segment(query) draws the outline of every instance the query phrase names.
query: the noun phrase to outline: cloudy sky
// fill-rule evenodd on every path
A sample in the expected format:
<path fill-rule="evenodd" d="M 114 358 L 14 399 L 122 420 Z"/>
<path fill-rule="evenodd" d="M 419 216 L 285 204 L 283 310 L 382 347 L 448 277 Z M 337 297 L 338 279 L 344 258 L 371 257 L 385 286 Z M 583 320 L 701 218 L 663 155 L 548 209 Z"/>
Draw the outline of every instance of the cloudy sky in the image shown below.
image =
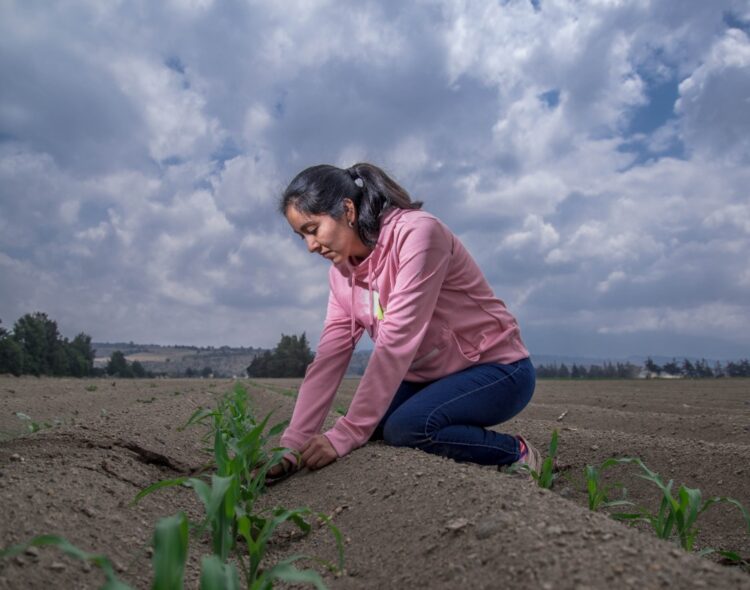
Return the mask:
<path fill-rule="evenodd" d="M 748 0 L 671 0 L 341 1 L 220 1 L 216 0 L 35 2 L 0 0 L 0 317 L 7 328 L 23 313 L 45 310 L 68 338 L 83 330 L 97 341 L 273 346 L 282 332 L 319 337 L 327 297 L 326 260 L 309 254 L 276 211 L 276 198 L 297 171 L 319 162 L 347 166 L 364 159 L 381 165 L 460 236 L 518 320 L 531 352 L 617 358 L 637 354 L 734 358 L 750 356 L 750 7 Z"/>

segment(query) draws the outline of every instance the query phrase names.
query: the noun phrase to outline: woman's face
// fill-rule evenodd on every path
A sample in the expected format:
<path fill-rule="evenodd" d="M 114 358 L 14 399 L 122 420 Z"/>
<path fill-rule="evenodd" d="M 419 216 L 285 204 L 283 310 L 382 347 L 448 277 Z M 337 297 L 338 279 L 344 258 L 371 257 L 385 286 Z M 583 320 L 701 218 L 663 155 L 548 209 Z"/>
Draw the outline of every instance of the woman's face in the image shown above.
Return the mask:
<path fill-rule="evenodd" d="M 356 223 L 356 214 L 352 205 L 346 206 L 344 215 L 337 220 L 327 214 L 315 215 L 302 213 L 296 209 L 293 204 L 287 208 L 286 218 L 295 233 L 305 240 L 309 252 L 320 254 L 335 264 L 343 263 L 350 258 L 355 260 L 364 258 L 372 251 L 361 240 L 355 228 L 349 226 L 349 222 Z"/>

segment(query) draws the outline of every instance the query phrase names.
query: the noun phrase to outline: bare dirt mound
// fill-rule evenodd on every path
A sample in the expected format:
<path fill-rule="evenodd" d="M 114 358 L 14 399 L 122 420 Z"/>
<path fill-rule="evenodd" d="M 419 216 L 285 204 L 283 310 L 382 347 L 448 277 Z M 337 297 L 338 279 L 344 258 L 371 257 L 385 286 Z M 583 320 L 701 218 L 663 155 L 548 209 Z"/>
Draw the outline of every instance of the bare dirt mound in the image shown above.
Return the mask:
<path fill-rule="evenodd" d="M 583 508 L 575 479 L 558 481 L 559 494 L 538 489 L 527 479 L 377 443 L 370 444 L 319 472 L 302 472 L 270 490 L 262 500 L 265 505 L 306 506 L 331 516 L 345 536 L 346 572 L 337 576 L 325 573 L 330 588 L 407 588 L 411 587 L 614 588 L 750 588 L 750 576 L 736 568 L 723 567 Z M 0 428 L 6 440 L 0 444 L 0 546 L 5 547 L 42 533 L 60 533 L 85 550 L 110 556 L 122 579 L 138 589 L 151 587 L 149 543 L 156 520 L 183 510 L 195 521 L 203 512 L 190 489 L 172 488 L 152 494 L 133 507 L 134 494 L 152 482 L 194 472 L 208 459 L 200 428 L 177 430 L 197 407 L 213 406 L 217 395 L 228 391 L 232 383 L 205 380 L 93 381 L 0 378 Z M 747 504 L 749 453 L 744 429 L 750 422 L 750 407 L 743 402 L 744 393 L 730 392 L 725 401 L 692 409 L 688 400 L 680 421 L 664 408 L 644 406 L 643 416 L 607 422 L 637 402 L 632 391 L 601 392 L 601 388 L 583 395 L 543 384 L 531 406 L 509 429 L 525 432 L 542 447 L 553 427 L 563 428 L 560 461 L 576 467 L 617 454 L 641 454 L 650 467 L 690 484 L 705 482 L 706 492 L 731 494 Z M 104 576 L 52 549 L 40 549 L 0 563 L 0 588 L 98 588 Z M 335 561 L 335 540 L 323 526 L 304 538 L 280 535 L 268 557 L 302 553 Z M 258 415 L 273 410 L 279 421 L 291 413 L 293 383 L 274 382 L 268 387 L 249 387 Z M 707 542 L 749 552 L 738 513 L 716 511 L 717 524 L 706 521 Z M 186 587 L 197 587 L 197 562 L 208 550 L 205 544 L 192 540 Z M 57 421 L 62 425 L 19 437 L 24 426 L 14 414 L 20 410 L 39 423 Z M 707 419 L 718 420 L 734 439 L 707 433 Z M 353 388 L 346 384 L 337 403 L 345 406 Z M 705 427 L 690 435 L 690 420 Z M 715 408 L 723 406 L 731 417 L 723 420 Z M 717 451 L 732 460 L 709 461 Z"/>

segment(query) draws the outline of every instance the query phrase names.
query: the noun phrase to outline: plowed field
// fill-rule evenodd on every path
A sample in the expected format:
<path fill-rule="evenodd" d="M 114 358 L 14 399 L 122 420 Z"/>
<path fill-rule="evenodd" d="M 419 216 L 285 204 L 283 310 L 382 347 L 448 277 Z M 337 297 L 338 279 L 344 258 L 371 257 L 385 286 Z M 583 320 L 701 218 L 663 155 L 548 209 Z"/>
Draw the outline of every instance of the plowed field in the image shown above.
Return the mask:
<path fill-rule="evenodd" d="M 648 529 L 625 526 L 602 513 L 588 512 L 582 468 L 614 456 L 637 456 L 666 479 L 702 489 L 704 496 L 730 496 L 750 507 L 750 382 L 744 380 L 656 381 L 541 381 L 530 407 L 500 430 L 522 434 L 544 449 L 554 428 L 560 432 L 559 477 L 552 491 L 540 490 L 528 479 L 373 442 L 317 472 L 303 471 L 272 489 L 261 499 L 264 505 L 304 506 L 331 515 L 345 536 L 346 570 L 338 576 L 324 574 L 330 588 L 750 588 L 750 572 L 684 552 L 673 543 L 657 540 Z M 232 389 L 231 380 L 85 380 L 0 377 L 0 548 L 46 533 L 61 534 L 83 549 L 111 557 L 121 579 L 138 589 L 151 587 L 149 543 L 156 520 L 183 510 L 195 521 L 203 512 L 191 489 L 172 488 L 152 494 L 133 507 L 134 494 L 152 482 L 197 470 L 211 457 L 204 449 L 201 427 L 178 430 L 196 408 L 212 406 L 218 396 Z M 0 588 L 99 588 L 103 574 L 48 547 L 0 562 Z M 750 559 L 750 536 L 737 508 L 720 505 L 703 514 L 697 548 L 731 549 Z M 277 421 L 290 417 L 299 380 L 246 381 L 258 415 L 273 410 Z M 300 553 L 335 559 L 334 539 L 321 527 L 305 538 L 283 535 L 274 541 L 269 559 Z M 632 501 L 657 509 L 659 496 L 653 485 L 638 478 L 634 466 L 613 467 L 610 480 L 623 483 Z M 185 587 L 197 589 L 197 563 L 209 550 L 205 540 L 192 540 Z M 345 380 L 334 407 L 345 409 L 357 382 Z M 29 435 L 16 411 L 51 426 Z"/>

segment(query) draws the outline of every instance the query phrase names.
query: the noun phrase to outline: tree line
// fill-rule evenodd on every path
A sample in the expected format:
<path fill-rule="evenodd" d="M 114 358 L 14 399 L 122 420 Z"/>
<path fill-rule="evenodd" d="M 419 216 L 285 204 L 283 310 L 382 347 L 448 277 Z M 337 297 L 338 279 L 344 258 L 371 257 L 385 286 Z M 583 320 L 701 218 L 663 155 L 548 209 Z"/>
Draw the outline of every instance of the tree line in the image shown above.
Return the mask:
<path fill-rule="evenodd" d="M 644 364 L 644 369 L 649 373 L 658 376 L 666 375 L 674 377 L 701 378 L 742 377 L 750 377 L 750 361 L 746 359 L 735 361 L 729 361 L 723 365 L 718 360 L 712 366 L 704 359 L 693 362 L 686 358 L 679 362 L 675 358 L 661 366 L 656 363 L 649 357 Z"/>
<path fill-rule="evenodd" d="M 28 374 L 34 375 L 87 377 L 93 374 L 94 351 L 91 345 L 91 337 L 81 331 L 72 341 L 62 337 L 55 322 L 42 312 L 28 313 L 17 320 L 10 331 L 0 326 L 0 374 L 5 373 L 16 375 Z"/>
<path fill-rule="evenodd" d="M 641 370 L 640 366 L 628 362 L 624 363 L 616 363 L 606 362 L 602 365 L 595 365 L 586 366 L 573 363 L 570 367 L 564 363 L 558 364 L 546 364 L 535 365 L 537 378 L 582 379 L 633 379 L 638 377 Z"/>
<path fill-rule="evenodd" d="M 579 365 L 574 363 L 569 367 L 565 363 L 541 364 L 536 366 L 537 377 L 543 379 L 547 378 L 560 379 L 627 379 L 659 377 L 685 378 L 697 379 L 699 378 L 750 377 L 750 362 L 746 359 L 735 361 L 729 361 L 723 365 L 718 361 L 711 366 L 705 359 L 694 361 L 684 358 L 681 362 L 674 359 L 660 366 L 649 357 L 642 366 L 628 362 L 624 363 L 612 363 L 608 362 L 601 365 Z"/>
<path fill-rule="evenodd" d="M 40 311 L 20 317 L 10 330 L 5 329 L 0 319 L 0 374 L 86 377 L 91 376 L 111 376 L 123 378 L 156 377 L 138 361 L 129 362 L 121 351 L 117 350 L 112 353 L 105 368 L 95 368 L 91 336 L 81 332 L 70 341 L 61 335 L 56 322 Z M 750 377 L 750 360 L 708 363 L 705 359 L 695 361 L 685 358 L 681 361 L 674 359 L 660 366 L 650 356 L 642 366 L 628 362 L 606 362 L 602 365 L 562 364 L 541 364 L 536 366 L 537 378 L 578 379 L 632 379 L 642 377 L 676 377 L 689 378 Z M 255 357 L 246 370 L 249 377 L 303 377 L 307 367 L 314 358 L 305 333 L 300 336 L 283 334 L 273 351 L 266 351 Z M 213 372 L 209 366 L 200 371 L 192 369 L 186 370 L 186 377 L 210 377 Z"/>
<path fill-rule="evenodd" d="M 70 341 L 61 335 L 56 322 L 42 312 L 35 312 L 24 315 L 17 320 L 10 331 L 2 327 L 0 319 L 0 374 L 47 376 L 93 377 L 112 376 L 130 378 L 153 377 L 138 361 L 128 362 L 122 352 L 114 350 L 105 369 L 94 367 L 95 350 L 93 349 L 91 336 L 82 332 Z"/>

